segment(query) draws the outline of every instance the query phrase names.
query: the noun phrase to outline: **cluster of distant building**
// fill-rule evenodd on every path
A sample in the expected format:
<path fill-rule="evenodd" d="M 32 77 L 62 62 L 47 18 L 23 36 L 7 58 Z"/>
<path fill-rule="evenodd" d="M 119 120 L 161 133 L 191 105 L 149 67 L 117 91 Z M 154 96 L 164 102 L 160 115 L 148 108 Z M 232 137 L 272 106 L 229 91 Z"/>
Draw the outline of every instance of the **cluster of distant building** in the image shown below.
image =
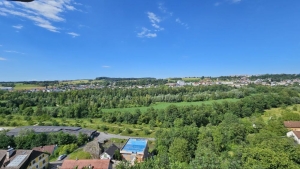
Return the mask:
<path fill-rule="evenodd" d="M 11 91 L 13 90 L 13 87 L 0 87 L 0 90 Z"/>
<path fill-rule="evenodd" d="M 283 80 L 279 82 L 272 81 L 271 77 L 267 79 L 262 79 L 250 80 L 249 77 L 251 77 L 246 75 L 244 76 L 238 76 L 232 79 L 236 79 L 234 80 L 223 80 L 207 78 L 202 79 L 197 82 L 186 82 L 182 80 L 179 80 L 175 83 L 167 83 L 164 85 L 171 87 L 179 87 L 189 85 L 195 86 L 204 85 L 204 86 L 211 85 L 227 85 L 235 87 L 239 87 L 244 86 L 250 84 L 258 84 L 268 86 L 278 86 L 276 85 L 285 86 L 292 85 L 295 83 L 300 83 L 300 79 L 293 79 Z M 24 91 L 31 92 L 35 92 L 39 91 L 46 92 L 63 92 L 73 90 L 97 89 L 105 88 L 104 87 L 106 86 L 91 83 L 92 84 L 66 84 L 65 86 L 55 87 L 48 87 L 50 88 L 44 87 L 34 88 Z M 154 86 L 156 86 L 152 84 L 144 85 L 139 85 L 120 87 L 122 86 L 116 86 L 115 83 L 111 83 L 113 84 L 107 86 L 106 87 L 111 88 L 149 88 Z M 12 91 L 15 89 L 12 87 L 0 87 L 0 90 Z"/>
<path fill-rule="evenodd" d="M 270 79 L 257 79 L 253 81 L 246 77 L 241 77 L 240 79 L 232 81 L 223 81 L 207 79 L 200 80 L 199 82 L 186 82 L 182 80 L 179 80 L 175 83 L 167 83 L 166 85 L 170 87 L 179 87 L 189 85 L 196 86 L 205 85 L 203 86 L 216 85 L 226 85 L 234 87 L 238 87 L 245 86 L 251 84 L 255 84 L 269 86 L 285 86 L 292 85 L 295 83 L 299 83 L 300 85 L 300 79 L 285 80 L 278 82 L 274 82 Z"/>

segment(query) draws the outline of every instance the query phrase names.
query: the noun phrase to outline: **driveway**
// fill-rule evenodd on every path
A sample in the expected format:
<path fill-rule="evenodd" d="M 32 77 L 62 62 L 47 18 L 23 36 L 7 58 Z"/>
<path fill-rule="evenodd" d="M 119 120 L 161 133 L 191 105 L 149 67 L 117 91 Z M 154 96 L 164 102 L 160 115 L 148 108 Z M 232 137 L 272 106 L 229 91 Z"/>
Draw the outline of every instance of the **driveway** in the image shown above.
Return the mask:
<path fill-rule="evenodd" d="M 63 161 L 57 161 L 55 162 L 51 162 L 49 163 L 49 167 L 47 168 L 52 169 L 56 169 L 61 166 Z"/>

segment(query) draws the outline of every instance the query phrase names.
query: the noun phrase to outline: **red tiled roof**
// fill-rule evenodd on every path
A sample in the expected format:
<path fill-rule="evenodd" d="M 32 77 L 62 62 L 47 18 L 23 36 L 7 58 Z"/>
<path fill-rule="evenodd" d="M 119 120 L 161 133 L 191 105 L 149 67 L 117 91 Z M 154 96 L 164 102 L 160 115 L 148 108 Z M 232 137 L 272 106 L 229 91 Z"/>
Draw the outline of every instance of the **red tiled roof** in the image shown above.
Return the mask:
<path fill-rule="evenodd" d="M 106 160 L 94 159 L 92 160 L 65 160 L 60 168 L 61 169 L 74 169 L 76 166 L 80 169 L 84 167 L 88 167 L 90 164 L 92 167 L 92 169 L 109 169 L 110 164 L 110 160 L 108 159 Z"/>
<path fill-rule="evenodd" d="M 298 139 L 300 139 L 300 131 L 293 131 L 293 132 Z"/>
<path fill-rule="evenodd" d="M 44 152 L 48 152 L 48 153 L 52 154 L 56 146 L 57 145 L 48 145 L 46 146 L 34 147 L 33 150 Z"/>
<path fill-rule="evenodd" d="M 284 121 L 284 126 L 287 128 L 300 128 L 300 121 Z"/>

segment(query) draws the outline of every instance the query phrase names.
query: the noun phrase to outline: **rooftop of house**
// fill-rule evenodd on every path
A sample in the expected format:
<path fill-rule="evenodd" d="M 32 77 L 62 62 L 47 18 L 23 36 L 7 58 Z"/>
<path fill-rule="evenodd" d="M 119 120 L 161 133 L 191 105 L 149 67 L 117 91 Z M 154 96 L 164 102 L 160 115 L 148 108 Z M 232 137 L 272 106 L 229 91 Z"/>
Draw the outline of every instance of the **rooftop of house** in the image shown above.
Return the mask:
<path fill-rule="evenodd" d="M 113 144 L 104 152 L 106 153 L 112 157 L 114 155 L 115 151 L 119 149 L 115 144 Z"/>
<path fill-rule="evenodd" d="M 93 169 L 109 169 L 110 164 L 110 160 L 108 159 L 91 159 L 89 160 L 64 160 L 60 169 L 74 169 L 76 166 L 79 169 L 83 168 L 84 167 L 89 167 L 89 166 Z"/>
<path fill-rule="evenodd" d="M 287 128 L 300 128 L 300 121 L 284 121 L 284 126 Z"/>
<path fill-rule="evenodd" d="M 299 139 L 300 139 L 300 131 L 293 131 L 294 135 Z"/>
<path fill-rule="evenodd" d="M 7 135 L 11 136 L 15 136 L 19 134 L 20 131 L 25 130 L 32 130 L 36 133 L 45 133 L 60 132 L 60 131 L 71 134 L 77 135 L 80 133 L 86 134 L 89 136 L 90 136 L 97 131 L 96 130 L 84 129 L 80 127 L 75 127 L 57 126 L 24 126 L 26 127 L 21 127 L 13 129 L 8 132 L 7 131 Z"/>
<path fill-rule="evenodd" d="M 147 144 L 148 140 L 146 139 L 134 138 L 130 138 L 127 142 L 123 147 L 121 150 L 121 153 L 144 153 L 144 151 L 147 146 Z"/>
<path fill-rule="evenodd" d="M 34 159 L 42 154 L 43 154 L 43 152 L 32 150 L 18 150 L 10 149 L 8 150 L 0 150 L 0 168 L 11 169 L 16 169 L 25 168 L 23 167 L 29 164 L 27 163 L 31 161 Z M 9 150 L 10 150 L 11 153 L 8 153 Z M 8 154 L 10 154 L 8 159 Z"/>
<path fill-rule="evenodd" d="M 41 151 L 42 152 L 46 152 L 52 154 L 54 151 L 56 147 L 56 145 L 48 145 L 44 146 L 35 147 L 31 150 Z"/>

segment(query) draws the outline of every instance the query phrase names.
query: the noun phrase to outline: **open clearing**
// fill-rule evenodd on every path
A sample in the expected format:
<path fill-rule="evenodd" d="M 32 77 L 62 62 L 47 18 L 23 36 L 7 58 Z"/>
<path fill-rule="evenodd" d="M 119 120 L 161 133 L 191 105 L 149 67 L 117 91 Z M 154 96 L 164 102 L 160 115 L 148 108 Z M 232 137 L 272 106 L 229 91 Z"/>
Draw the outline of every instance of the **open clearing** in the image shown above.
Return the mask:
<path fill-rule="evenodd" d="M 290 111 L 291 112 L 300 114 L 300 104 L 296 105 L 294 105 L 286 107 L 285 109 L 281 108 L 274 108 L 267 110 L 265 110 L 265 112 L 262 116 L 262 117 L 265 122 L 269 120 L 270 118 L 279 117 L 286 111 Z M 296 106 L 296 111 L 295 109 Z"/>
<path fill-rule="evenodd" d="M 180 106 L 199 105 L 197 106 L 204 104 L 213 104 L 211 103 L 216 102 L 220 103 L 224 101 L 226 101 L 231 102 L 236 101 L 240 99 L 222 99 L 218 100 L 211 100 L 207 101 L 193 102 L 186 102 L 170 103 L 162 102 L 153 104 L 148 107 L 141 107 L 123 108 L 106 109 L 102 109 L 103 112 L 113 112 L 117 111 L 124 112 L 133 112 L 137 109 L 140 109 L 141 112 L 145 112 L 148 108 L 153 107 L 155 109 L 164 109 L 171 105 L 174 105 L 180 107 Z"/>

